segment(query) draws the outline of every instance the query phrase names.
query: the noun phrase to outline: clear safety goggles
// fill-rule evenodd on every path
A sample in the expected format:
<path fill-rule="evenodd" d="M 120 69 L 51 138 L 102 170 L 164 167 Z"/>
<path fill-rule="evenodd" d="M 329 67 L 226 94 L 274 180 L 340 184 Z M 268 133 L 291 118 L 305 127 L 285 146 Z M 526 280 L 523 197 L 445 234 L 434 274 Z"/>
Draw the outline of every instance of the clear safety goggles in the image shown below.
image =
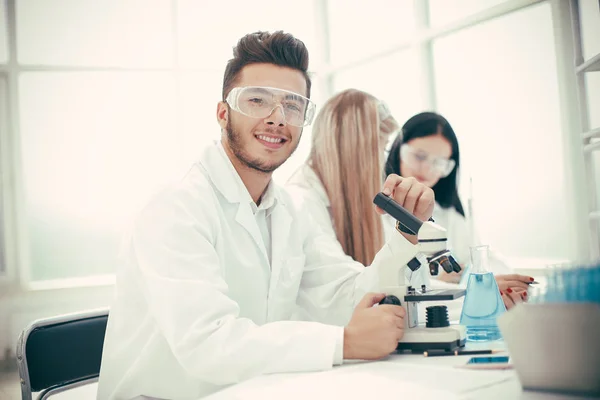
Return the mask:
<path fill-rule="evenodd" d="M 296 93 L 286 90 L 268 87 L 254 86 L 238 87 L 232 89 L 227 96 L 226 101 L 232 109 L 247 116 L 255 118 L 265 118 L 272 114 L 277 107 L 281 107 L 286 122 L 291 125 L 298 127 L 303 127 L 311 124 L 315 114 L 316 106 L 310 99 Z"/>
<path fill-rule="evenodd" d="M 384 121 L 390 117 L 391 116 L 391 112 L 388 106 L 385 102 L 381 101 L 379 101 L 378 106 L 379 121 Z"/>
<path fill-rule="evenodd" d="M 447 177 L 453 170 L 456 164 L 454 160 L 436 157 L 433 157 L 424 151 L 413 148 L 407 144 L 403 144 L 400 148 L 400 155 L 402 160 L 411 166 L 419 168 L 425 163 L 430 166 L 431 170 L 437 174 L 441 178 Z"/>

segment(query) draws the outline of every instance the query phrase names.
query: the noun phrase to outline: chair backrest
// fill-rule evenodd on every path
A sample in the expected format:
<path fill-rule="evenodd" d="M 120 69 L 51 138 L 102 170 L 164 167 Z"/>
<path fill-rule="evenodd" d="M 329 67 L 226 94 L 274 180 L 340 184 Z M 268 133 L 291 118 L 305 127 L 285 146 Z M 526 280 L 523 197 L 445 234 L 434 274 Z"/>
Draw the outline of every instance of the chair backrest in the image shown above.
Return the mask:
<path fill-rule="evenodd" d="M 38 398 L 44 398 L 49 391 L 62 391 L 70 387 L 78 386 L 85 382 L 97 380 L 100 370 L 101 360 L 108 315 L 108 309 L 102 309 L 73 314 L 59 316 L 35 321 L 26 329 L 20 335 L 17 347 L 17 355 L 23 400 L 31 400 L 33 392 L 42 392 Z"/>

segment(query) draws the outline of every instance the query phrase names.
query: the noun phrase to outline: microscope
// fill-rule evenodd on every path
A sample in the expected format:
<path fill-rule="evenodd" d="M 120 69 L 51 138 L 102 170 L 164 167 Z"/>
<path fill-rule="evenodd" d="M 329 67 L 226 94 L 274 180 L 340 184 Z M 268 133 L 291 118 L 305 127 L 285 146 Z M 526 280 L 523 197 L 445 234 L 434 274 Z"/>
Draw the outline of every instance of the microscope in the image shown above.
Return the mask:
<path fill-rule="evenodd" d="M 417 236 L 418 244 L 413 245 L 413 251 L 402 255 L 403 259 L 391 260 L 379 266 L 379 278 L 382 292 L 387 294 L 380 304 L 391 304 L 403 306 L 406 310 L 405 325 L 405 332 L 397 347 L 398 352 L 409 350 L 415 352 L 422 352 L 430 350 L 440 350 L 453 351 L 460 347 L 464 347 L 466 339 L 466 330 L 464 326 L 449 323 L 446 305 L 435 305 L 426 308 L 426 323 L 420 323 L 417 304 L 421 302 L 442 301 L 450 301 L 465 296 L 466 290 L 460 289 L 431 290 L 424 285 L 414 289 L 406 279 L 407 268 L 414 272 L 424 265 L 428 266 L 430 275 L 437 276 L 440 266 L 448 273 L 461 271 L 461 267 L 454 259 L 447 248 L 447 230 L 438 225 L 431 219 L 425 222 L 420 221 L 391 198 L 379 192 L 374 199 L 375 204 L 395 219 L 397 230 Z"/>

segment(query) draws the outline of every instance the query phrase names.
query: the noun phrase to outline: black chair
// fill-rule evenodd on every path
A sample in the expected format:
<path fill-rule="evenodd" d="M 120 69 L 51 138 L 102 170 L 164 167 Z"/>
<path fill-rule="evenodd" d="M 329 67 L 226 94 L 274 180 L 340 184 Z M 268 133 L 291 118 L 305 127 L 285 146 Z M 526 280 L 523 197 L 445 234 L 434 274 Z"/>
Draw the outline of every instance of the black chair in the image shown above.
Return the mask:
<path fill-rule="evenodd" d="M 34 322 L 20 334 L 17 349 L 17 358 L 21 382 L 22 400 L 32 400 L 33 393 L 40 392 L 36 400 L 44 400 L 53 395 L 61 392 L 92 383 L 97 382 L 100 370 L 102 352 L 108 316 L 108 309 L 101 309 L 43 319 Z"/>

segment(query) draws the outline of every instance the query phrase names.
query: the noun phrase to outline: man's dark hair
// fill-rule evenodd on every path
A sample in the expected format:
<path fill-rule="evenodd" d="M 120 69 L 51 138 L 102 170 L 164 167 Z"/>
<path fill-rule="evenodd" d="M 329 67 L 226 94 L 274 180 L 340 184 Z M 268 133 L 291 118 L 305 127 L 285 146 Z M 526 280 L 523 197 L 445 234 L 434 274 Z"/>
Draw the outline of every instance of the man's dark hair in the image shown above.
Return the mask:
<path fill-rule="evenodd" d="M 233 51 L 233 58 L 229 60 L 225 69 L 222 92 L 224 102 L 229 92 L 234 86 L 238 78 L 240 72 L 245 66 L 256 63 L 267 63 L 290 68 L 302 72 L 305 78 L 307 87 L 307 97 L 310 98 L 311 80 L 308 74 L 308 70 L 309 58 L 308 51 L 304 43 L 290 34 L 282 31 L 277 31 L 272 33 L 259 31 L 246 35 L 239 40 Z"/>

